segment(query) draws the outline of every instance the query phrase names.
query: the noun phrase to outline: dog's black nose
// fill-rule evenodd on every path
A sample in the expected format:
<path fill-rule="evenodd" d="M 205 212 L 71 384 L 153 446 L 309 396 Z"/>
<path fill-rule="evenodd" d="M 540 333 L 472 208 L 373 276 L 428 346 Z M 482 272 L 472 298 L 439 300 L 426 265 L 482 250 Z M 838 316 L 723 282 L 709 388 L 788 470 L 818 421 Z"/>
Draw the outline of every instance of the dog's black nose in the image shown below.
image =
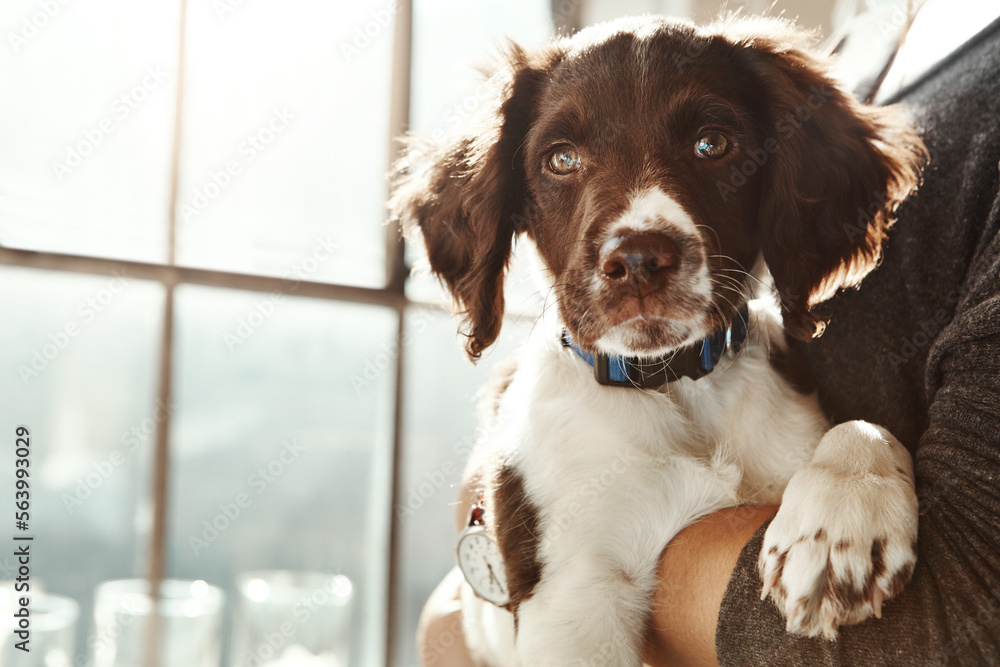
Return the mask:
<path fill-rule="evenodd" d="M 671 238 L 661 232 L 628 232 L 613 236 L 602 245 L 599 257 L 600 270 L 605 278 L 613 282 L 664 283 L 667 276 L 679 261 L 677 246 Z"/>

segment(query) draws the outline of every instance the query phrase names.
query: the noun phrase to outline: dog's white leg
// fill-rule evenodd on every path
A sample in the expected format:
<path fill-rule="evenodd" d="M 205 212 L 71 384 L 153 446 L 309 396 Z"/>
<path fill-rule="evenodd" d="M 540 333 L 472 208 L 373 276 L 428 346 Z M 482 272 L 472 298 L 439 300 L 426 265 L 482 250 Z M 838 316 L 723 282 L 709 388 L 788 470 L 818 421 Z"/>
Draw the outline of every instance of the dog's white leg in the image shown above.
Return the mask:
<path fill-rule="evenodd" d="M 736 504 L 740 471 L 721 458 L 704 463 L 681 457 L 660 463 L 658 470 L 652 462 L 634 466 L 602 497 L 600 518 L 583 514 L 579 522 L 566 526 L 558 540 L 543 546 L 546 562 L 542 579 L 530 598 L 521 604 L 518 614 L 517 653 L 525 667 L 640 667 L 653 594 L 659 583 L 657 568 L 663 549 L 679 530 L 707 513 Z"/>
<path fill-rule="evenodd" d="M 639 667 L 642 663 L 642 643 L 649 610 L 649 598 L 655 584 L 655 559 L 645 572 L 628 572 L 596 552 L 579 553 L 570 567 L 549 573 L 533 597 L 522 604 L 518 616 L 517 652 L 524 667 Z"/>
<path fill-rule="evenodd" d="M 914 487 L 912 463 L 909 453 L 886 429 L 859 420 L 838 425 L 823 437 L 809 465 L 793 475 L 784 493 L 780 510 L 766 532 L 758 567 L 764 583 L 762 596 L 770 595 L 786 617 L 788 632 L 836 639 L 838 626 L 856 623 L 881 614 L 882 602 L 898 593 L 909 579 L 916 560 L 918 505 Z"/>

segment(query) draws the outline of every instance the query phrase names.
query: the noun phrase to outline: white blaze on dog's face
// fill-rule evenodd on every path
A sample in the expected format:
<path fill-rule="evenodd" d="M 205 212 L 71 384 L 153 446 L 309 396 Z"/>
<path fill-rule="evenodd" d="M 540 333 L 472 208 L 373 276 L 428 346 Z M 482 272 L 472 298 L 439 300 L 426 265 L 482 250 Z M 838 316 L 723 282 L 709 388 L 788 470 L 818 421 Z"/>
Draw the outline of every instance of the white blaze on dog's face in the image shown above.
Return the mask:
<path fill-rule="evenodd" d="M 615 220 L 599 239 L 598 266 L 591 279 L 591 287 L 610 322 L 610 327 L 592 343 L 594 348 L 605 353 L 627 356 L 664 353 L 675 347 L 700 340 L 711 332 L 714 323 L 710 317 L 713 299 L 713 288 L 704 244 L 700 242 L 699 228 L 679 203 L 657 187 L 633 194 L 625 212 Z M 586 327 L 576 326 L 577 332 Z"/>
<path fill-rule="evenodd" d="M 496 339 L 504 314 L 503 279 L 515 235 L 531 236 L 549 272 L 562 322 L 581 348 L 631 356 L 655 356 L 686 345 L 730 324 L 755 279 L 749 275 L 763 260 L 774 279 L 787 332 L 803 340 L 822 330 L 822 318 L 811 309 L 843 286 L 853 284 L 876 264 L 895 207 L 917 183 L 920 139 L 892 108 L 864 109 L 823 74 L 823 66 L 801 49 L 800 36 L 780 21 L 741 22 L 698 29 L 689 24 L 647 17 L 600 25 L 531 52 L 513 46 L 492 82 L 500 95 L 495 105 L 484 105 L 481 122 L 455 141 L 420 151 L 428 169 L 400 174 L 390 206 L 405 229 L 421 229 L 432 269 L 444 280 L 466 318 L 466 350 L 474 359 Z"/>

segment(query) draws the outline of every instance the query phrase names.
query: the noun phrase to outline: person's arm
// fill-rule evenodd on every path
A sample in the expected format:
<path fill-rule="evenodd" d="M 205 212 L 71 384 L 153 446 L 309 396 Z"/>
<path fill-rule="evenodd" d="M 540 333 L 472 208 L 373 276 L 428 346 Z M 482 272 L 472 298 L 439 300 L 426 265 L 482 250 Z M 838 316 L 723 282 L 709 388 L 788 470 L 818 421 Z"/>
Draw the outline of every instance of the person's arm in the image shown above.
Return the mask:
<path fill-rule="evenodd" d="M 718 512 L 685 529 L 669 545 L 662 560 L 647 661 L 650 665 L 735 665 L 974 665 L 1000 664 L 1000 214 L 1000 199 L 996 197 L 987 231 L 993 241 L 984 243 L 970 271 L 971 281 L 954 317 L 934 345 L 928 365 L 930 381 L 936 388 L 930 410 L 930 425 L 922 437 L 915 461 L 920 502 L 919 558 L 914 577 L 899 597 L 886 603 L 882 618 L 842 628 L 837 642 L 788 636 L 783 619 L 771 601 L 760 601 L 761 584 L 756 567 L 766 522 L 776 508 L 740 509 Z"/>
<path fill-rule="evenodd" d="M 477 667 L 464 641 L 459 593 L 463 578 L 462 572 L 454 566 L 436 588 L 422 610 L 417 629 L 417 648 L 422 667 Z M 472 471 L 476 466 L 471 464 L 463 476 L 454 510 L 454 518 L 457 536 L 464 528 L 469 516 L 469 511 L 476 501 L 479 479 Z"/>
<path fill-rule="evenodd" d="M 1000 665 L 1000 380 L 1000 290 L 995 286 L 996 296 L 962 310 L 946 334 L 948 341 L 934 348 L 941 383 L 930 410 L 931 425 L 923 436 L 916 458 L 917 489 L 920 505 L 917 565 L 912 579 L 898 597 L 885 603 L 882 617 L 841 629 L 837 642 L 788 636 L 784 630 L 784 620 L 771 602 L 759 600 L 760 583 L 755 564 L 763 541 L 760 530 L 741 553 L 722 602 L 715 636 L 720 665 L 812 665 L 849 666 L 864 664 L 895 665 Z M 1000 280 L 1000 261 L 996 261 L 990 281 Z M 701 588 L 701 595 L 715 595 L 715 588 Z"/>
<path fill-rule="evenodd" d="M 461 607 L 459 597 L 459 590 L 463 575 L 457 567 L 452 569 L 434 591 L 424 607 L 418 624 L 417 635 L 418 654 L 422 667 L 477 667 L 465 644 L 462 628 Z"/>
<path fill-rule="evenodd" d="M 729 508 L 709 515 L 682 530 L 665 549 L 659 567 L 659 585 L 654 595 L 650 634 L 644 660 L 652 667 L 715 667 L 718 663 L 715 639 L 719 610 L 736 562 L 748 541 L 764 522 L 773 517 L 777 510 L 777 506 Z"/>

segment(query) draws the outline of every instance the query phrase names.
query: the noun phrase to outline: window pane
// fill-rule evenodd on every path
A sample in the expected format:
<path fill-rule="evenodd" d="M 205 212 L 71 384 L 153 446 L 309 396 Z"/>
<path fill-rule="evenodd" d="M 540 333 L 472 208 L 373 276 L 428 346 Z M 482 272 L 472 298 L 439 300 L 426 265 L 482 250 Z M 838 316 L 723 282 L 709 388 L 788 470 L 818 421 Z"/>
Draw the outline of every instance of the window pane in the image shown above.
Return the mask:
<path fill-rule="evenodd" d="M 76 642 L 81 656 L 90 627 L 93 589 L 102 580 L 145 575 L 150 507 L 148 500 L 149 461 L 156 424 L 164 414 L 155 401 L 163 292 L 160 285 L 109 277 L 80 276 L 23 269 L 0 268 L 0 309 L 5 315 L 0 337 L 0 440 L 12 458 L 15 426 L 23 424 L 31 428 L 30 465 L 31 505 L 28 534 L 35 536 L 31 560 L 32 587 L 41 581 L 47 590 L 76 599 L 82 607 Z M 0 483 L 6 489 L 13 489 L 13 466 L 8 460 L 0 464 Z M 0 579 L 12 579 L 15 564 L 12 555 L 0 556 Z"/>
<path fill-rule="evenodd" d="M 7 91 L 0 113 L 0 155 L 0 243 L 5 246 L 152 261 L 165 260 L 167 207 L 176 82 L 178 2 L 135 3 L 128 0 L 95 0 L 83 3 L 6 0 L 0 9 L 0 24 L 5 26 L 4 46 L 0 49 L 0 89 Z"/>
<path fill-rule="evenodd" d="M 441 142 L 459 132 L 484 109 L 492 107 L 493 98 L 479 69 L 481 65 L 495 62 L 507 40 L 511 39 L 525 46 L 538 45 L 551 36 L 552 28 L 549 0 L 517 0 L 510 2 L 491 0 L 470 3 L 459 0 L 416 1 L 414 11 L 411 124 L 415 135 Z M 530 259 L 531 245 L 526 243 L 518 245 L 507 283 L 508 309 L 513 313 L 537 307 L 538 288 L 530 277 L 537 269 Z M 419 276 L 407 285 L 407 293 L 412 299 L 436 302 L 447 298 L 436 282 Z M 417 265 L 424 254 L 422 248 L 411 246 L 408 250 L 412 264 Z"/>
<path fill-rule="evenodd" d="M 402 529 L 402 606 L 399 649 L 394 665 L 417 665 L 414 636 L 420 612 L 431 592 L 454 563 L 455 530 L 454 509 L 460 476 L 478 430 L 476 394 L 491 377 L 496 365 L 511 357 L 524 344 L 532 323 L 530 319 L 506 321 L 499 341 L 475 366 L 463 356 L 456 341 L 454 320 L 439 311 L 413 310 L 407 314 L 406 390 L 404 492 L 392 515 Z"/>
<path fill-rule="evenodd" d="M 185 265 L 279 275 L 289 272 L 301 256 L 319 243 L 349 248 L 334 261 L 323 261 L 298 277 L 379 287 L 384 282 L 384 209 L 388 148 L 389 79 L 393 26 L 386 0 L 324 3 L 311 0 L 291 0 L 280 3 L 189 3 L 188 42 L 178 261 Z"/>
<path fill-rule="evenodd" d="M 396 314 L 381 308 L 344 305 L 285 296 L 182 286 L 177 292 L 176 427 L 172 435 L 171 539 L 169 553 L 172 577 L 205 579 L 226 589 L 231 605 L 235 601 L 234 576 L 243 571 L 265 569 L 309 570 L 347 575 L 354 585 L 352 664 L 374 665 L 380 660 L 384 619 L 385 532 L 389 522 L 389 453 L 393 375 L 389 357 L 396 330 Z"/>
<path fill-rule="evenodd" d="M 511 39 L 526 46 L 540 43 L 551 35 L 552 26 L 549 0 L 482 0 L 473 4 L 460 0 L 416 0 L 414 8 L 414 30 L 413 41 L 411 127 L 421 134 L 462 127 L 474 111 L 490 101 L 484 94 L 479 66 L 494 61 L 507 41 Z"/>

